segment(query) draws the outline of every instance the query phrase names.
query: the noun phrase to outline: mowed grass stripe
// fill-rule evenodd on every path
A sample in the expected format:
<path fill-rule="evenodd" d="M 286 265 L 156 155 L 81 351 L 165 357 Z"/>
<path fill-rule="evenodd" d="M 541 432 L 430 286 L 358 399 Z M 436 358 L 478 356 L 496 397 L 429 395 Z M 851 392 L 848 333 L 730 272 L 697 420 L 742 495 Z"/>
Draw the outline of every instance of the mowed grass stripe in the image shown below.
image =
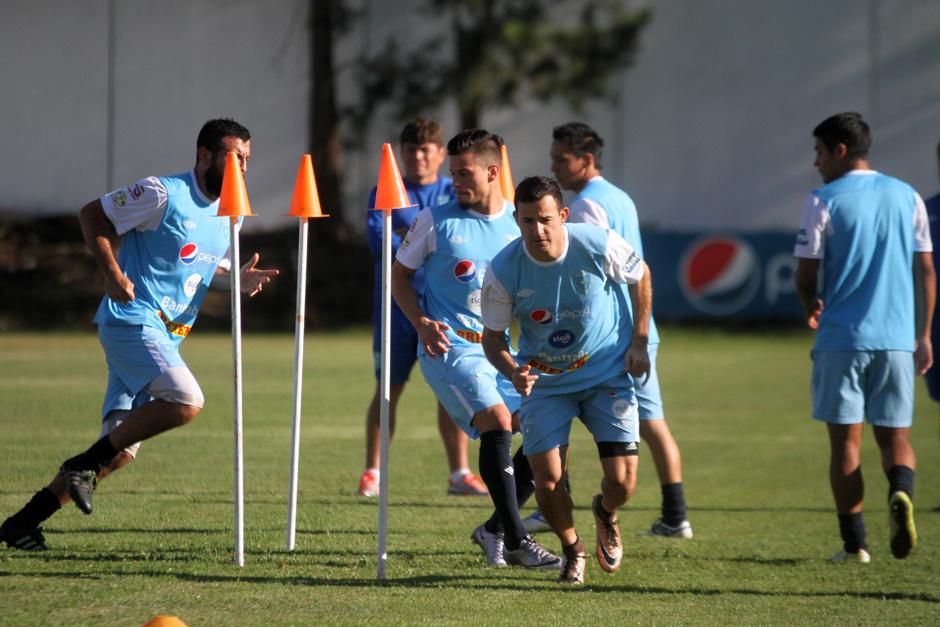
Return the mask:
<path fill-rule="evenodd" d="M 637 495 L 621 514 L 626 549 L 624 568 L 611 577 L 589 562 L 587 586 L 579 590 L 558 590 L 549 574 L 487 568 L 469 532 L 491 513 L 487 499 L 445 497 L 447 469 L 436 428 L 433 398 L 416 370 L 399 408 L 399 425 L 391 452 L 389 580 L 375 581 L 377 506 L 353 495 L 364 458 L 363 417 L 374 386 L 370 337 L 366 330 L 307 336 L 296 551 L 284 550 L 290 446 L 294 343 L 289 333 L 244 337 L 246 506 L 246 568 L 232 566 L 231 344 L 229 336 L 195 333 L 184 345 L 184 355 L 204 389 L 207 407 L 193 424 L 143 444 L 139 460 L 100 486 L 91 518 L 68 506 L 44 526 L 52 551 L 39 555 L 0 549 L 0 621 L 4 624 L 141 624 L 156 614 L 176 614 L 192 625 L 364 624 L 675 623 L 718 624 L 929 624 L 940 614 L 940 576 L 938 572 L 940 515 L 928 510 L 940 503 L 940 446 L 937 439 L 937 411 L 919 382 L 913 439 L 919 458 L 915 499 L 921 543 L 908 561 L 889 557 L 886 484 L 871 434 L 864 438 L 863 470 L 867 483 L 866 513 L 873 564 L 829 564 L 825 559 L 840 547 L 827 481 L 828 451 L 824 426 L 808 419 L 809 335 L 801 332 L 753 333 L 665 327 L 659 361 L 667 415 L 683 453 L 685 481 L 695 539 L 689 542 L 634 537 L 658 516 L 660 493 L 651 459 L 643 448 Z M 61 460 L 88 445 L 98 434 L 97 416 L 105 383 L 105 362 L 93 333 L 76 334 L 7 334 L 0 337 L 0 515 L 8 516 L 50 478 Z M 588 506 L 600 477 L 594 444 L 578 423 L 572 429 L 572 475 L 576 523 L 589 546 L 593 544 L 593 520 Z M 555 538 L 541 535 L 548 547 L 558 550 Z"/>

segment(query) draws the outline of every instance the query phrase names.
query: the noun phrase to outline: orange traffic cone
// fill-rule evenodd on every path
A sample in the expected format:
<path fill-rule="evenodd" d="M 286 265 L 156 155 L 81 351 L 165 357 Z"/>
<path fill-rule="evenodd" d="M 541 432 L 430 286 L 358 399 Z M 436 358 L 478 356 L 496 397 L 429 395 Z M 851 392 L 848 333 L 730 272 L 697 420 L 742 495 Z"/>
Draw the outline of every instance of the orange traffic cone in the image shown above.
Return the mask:
<path fill-rule="evenodd" d="M 507 148 L 505 144 L 500 145 L 501 152 L 500 185 L 502 194 L 510 203 L 514 203 L 514 186 L 511 171 Z"/>
<path fill-rule="evenodd" d="M 185 623 L 175 616 L 165 615 L 158 615 L 143 625 L 143 627 L 187 627 Z"/>
<path fill-rule="evenodd" d="M 297 174 L 289 215 L 290 216 L 304 218 L 324 218 L 330 216 L 322 213 L 313 168 L 311 155 L 303 154 Z"/>
<path fill-rule="evenodd" d="M 251 210 L 243 176 L 236 153 L 231 150 L 227 155 L 217 216 L 234 218 L 254 215 Z"/>
<path fill-rule="evenodd" d="M 402 180 L 392 148 L 390 143 L 383 144 L 375 202 L 373 209 L 386 211 L 413 206 L 409 199 Z"/>

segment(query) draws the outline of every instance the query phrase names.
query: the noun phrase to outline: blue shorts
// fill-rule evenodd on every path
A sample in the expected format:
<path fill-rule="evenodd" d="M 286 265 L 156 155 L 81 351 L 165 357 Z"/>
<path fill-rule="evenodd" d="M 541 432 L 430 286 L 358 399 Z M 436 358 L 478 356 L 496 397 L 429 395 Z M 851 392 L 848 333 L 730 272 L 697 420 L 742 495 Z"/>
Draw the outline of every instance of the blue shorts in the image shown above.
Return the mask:
<path fill-rule="evenodd" d="M 501 375 L 486 358 L 480 344 L 450 346 L 450 350 L 442 356 L 435 357 L 419 356 L 419 363 L 425 379 L 451 418 L 470 438 L 479 438 L 479 432 L 470 422 L 477 412 L 505 403 L 510 413 L 517 411 L 520 403 L 520 397 L 511 382 Z"/>
<path fill-rule="evenodd" d="M 408 380 L 412 369 L 417 359 L 418 338 L 417 333 L 410 322 L 393 301 L 391 309 L 390 331 L 390 385 L 404 385 Z M 381 360 L 381 295 L 378 295 L 373 314 L 373 322 L 374 326 L 373 339 L 374 368 L 376 379 L 380 378 Z"/>
<path fill-rule="evenodd" d="M 629 376 L 619 375 L 603 383 L 581 391 L 562 394 L 529 396 L 523 398 L 519 412 L 525 454 L 530 455 L 568 445 L 572 419 L 578 415 L 597 442 L 613 442 L 638 443 L 640 439 L 637 405 L 632 382 Z"/>
<path fill-rule="evenodd" d="M 108 383 L 102 410 L 102 417 L 106 417 L 112 410 L 131 410 L 153 399 L 145 389 L 154 380 L 171 368 L 187 367 L 180 354 L 177 343 L 169 337 L 166 331 L 148 326 L 99 325 L 98 329 L 100 342 L 103 347 L 108 367 Z"/>
<path fill-rule="evenodd" d="M 814 363 L 811 388 L 813 417 L 817 420 L 833 424 L 861 424 L 865 419 L 874 426 L 896 428 L 908 428 L 912 423 L 914 388 L 914 363 L 912 353 L 907 351 L 857 351 L 835 352 L 814 351 L 813 356 Z"/>
<path fill-rule="evenodd" d="M 643 379 L 634 379 L 635 394 L 637 399 L 639 420 L 646 421 L 664 419 L 664 411 L 656 366 L 658 344 L 648 346 L 648 351 L 650 362 L 650 374 L 644 386 Z"/>

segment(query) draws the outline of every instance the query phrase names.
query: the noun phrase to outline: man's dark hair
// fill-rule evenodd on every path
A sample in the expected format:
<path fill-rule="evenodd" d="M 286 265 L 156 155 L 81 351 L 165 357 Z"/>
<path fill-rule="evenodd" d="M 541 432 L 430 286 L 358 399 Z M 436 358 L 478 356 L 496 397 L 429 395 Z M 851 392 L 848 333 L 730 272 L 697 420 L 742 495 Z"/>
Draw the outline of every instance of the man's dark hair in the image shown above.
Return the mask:
<path fill-rule="evenodd" d="M 844 112 L 830 116 L 813 129 L 813 136 L 819 139 L 831 153 L 840 142 L 847 147 L 847 158 L 851 159 L 866 158 L 869 152 L 872 142 L 871 132 L 868 125 L 862 118 L 860 114 L 853 112 Z"/>
<path fill-rule="evenodd" d="M 454 136 L 447 144 L 448 156 L 457 156 L 466 152 L 473 152 L 477 160 L 486 165 L 501 163 L 501 146 L 503 142 L 502 138 L 483 129 L 466 129 Z"/>
<path fill-rule="evenodd" d="M 589 125 L 578 122 L 570 122 L 553 128 L 553 140 L 564 142 L 579 159 L 589 152 L 593 156 L 596 168 L 600 170 L 604 143 L 601 137 Z"/>
<path fill-rule="evenodd" d="M 251 137 L 247 128 L 230 118 L 221 118 L 207 121 L 202 127 L 197 137 L 197 148 L 205 148 L 214 153 L 220 148 L 223 138 L 231 136 L 236 137 L 244 141 L 248 141 Z"/>
<path fill-rule="evenodd" d="M 524 179 L 520 182 L 515 191 L 515 202 L 517 206 L 521 203 L 537 202 L 546 196 L 551 196 L 556 200 L 559 210 L 564 206 L 562 192 L 560 187 L 554 179 L 542 176 L 532 176 Z"/>
<path fill-rule="evenodd" d="M 443 125 L 436 121 L 425 117 L 419 117 L 412 121 L 407 123 L 401 132 L 400 137 L 400 144 L 408 143 L 416 145 L 420 145 L 426 143 L 431 143 L 441 146 L 444 144 L 444 130 Z"/>

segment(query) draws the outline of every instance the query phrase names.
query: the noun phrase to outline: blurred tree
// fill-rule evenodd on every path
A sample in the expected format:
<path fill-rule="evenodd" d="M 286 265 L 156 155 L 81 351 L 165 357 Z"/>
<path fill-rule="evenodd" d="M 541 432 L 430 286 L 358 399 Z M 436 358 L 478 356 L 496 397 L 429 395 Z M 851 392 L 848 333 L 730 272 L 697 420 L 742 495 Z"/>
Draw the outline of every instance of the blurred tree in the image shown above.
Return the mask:
<path fill-rule="evenodd" d="M 342 0 L 310 0 L 312 91 L 310 115 L 310 138 L 311 154 L 314 161 L 318 192 L 324 211 L 335 215 L 334 219 L 324 221 L 323 226 L 312 230 L 312 237 L 316 239 L 322 236 L 331 241 L 348 239 L 348 231 L 343 217 L 341 188 L 342 142 L 339 111 L 336 94 L 336 71 L 333 54 L 335 40 L 348 31 L 355 16 L 347 8 Z"/>
<path fill-rule="evenodd" d="M 384 101 L 391 101 L 401 119 L 411 118 L 452 97 L 456 100 L 461 128 L 477 127 L 486 108 L 511 104 L 524 95 L 544 101 L 556 97 L 566 100 L 576 111 L 588 100 L 612 95 L 609 79 L 619 70 L 634 63 L 640 33 L 651 17 L 650 9 L 629 10 L 621 0 L 571 0 L 563 3 L 546 0 L 424 0 L 424 10 L 430 19 L 445 19 L 445 28 L 416 43 L 409 42 L 407 52 L 401 50 L 400 38 L 415 33 L 391 34 L 382 51 L 366 60 L 362 109 L 357 114 L 364 120 Z"/>

